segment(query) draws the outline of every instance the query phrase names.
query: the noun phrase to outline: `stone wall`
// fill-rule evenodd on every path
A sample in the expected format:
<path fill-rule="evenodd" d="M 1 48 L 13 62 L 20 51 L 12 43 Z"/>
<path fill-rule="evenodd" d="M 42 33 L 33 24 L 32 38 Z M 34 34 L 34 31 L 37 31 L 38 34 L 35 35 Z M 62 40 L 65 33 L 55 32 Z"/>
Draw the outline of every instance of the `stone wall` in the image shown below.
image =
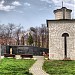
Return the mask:
<path fill-rule="evenodd" d="M 49 59 L 62 60 L 64 59 L 64 37 L 62 37 L 63 32 L 64 33 L 68 33 L 69 35 L 69 37 L 67 37 L 67 57 L 73 60 L 75 60 L 75 21 L 67 21 L 69 20 L 65 21 L 61 21 L 60 20 L 56 21 L 48 21 L 49 33 Z"/>
<path fill-rule="evenodd" d="M 49 49 L 48 48 L 44 48 L 32 46 L 28 46 L 20 45 L 1 45 L 0 50 L 1 50 L 0 54 L 1 52 L 1 56 L 2 56 L 7 53 L 7 54 L 14 54 L 18 55 L 23 54 L 33 54 L 35 56 L 42 56 L 43 54 L 43 52 L 48 53 L 49 53 Z M 12 53 L 10 51 L 12 47 Z"/>
<path fill-rule="evenodd" d="M 63 13 L 64 12 L 60 11 L 56 13 L 55 14 L 55 19 L 63 19 Z M 65 11 L 65 19 L 71 19 L 71 13 L 67 11 L 66 13 Z"/>

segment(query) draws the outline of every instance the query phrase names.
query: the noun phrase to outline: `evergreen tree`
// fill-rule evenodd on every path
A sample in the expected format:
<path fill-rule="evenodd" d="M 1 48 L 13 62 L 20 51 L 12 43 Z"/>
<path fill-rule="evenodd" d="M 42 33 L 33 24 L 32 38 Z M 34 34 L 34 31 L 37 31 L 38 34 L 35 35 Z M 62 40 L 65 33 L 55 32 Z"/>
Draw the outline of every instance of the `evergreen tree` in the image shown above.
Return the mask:
<path fill-rule="evenodd" d="M 33 38 L 31 34 L 29 33 L 28 41 L 29 45 L 32 45 L 33 43 Z"/>

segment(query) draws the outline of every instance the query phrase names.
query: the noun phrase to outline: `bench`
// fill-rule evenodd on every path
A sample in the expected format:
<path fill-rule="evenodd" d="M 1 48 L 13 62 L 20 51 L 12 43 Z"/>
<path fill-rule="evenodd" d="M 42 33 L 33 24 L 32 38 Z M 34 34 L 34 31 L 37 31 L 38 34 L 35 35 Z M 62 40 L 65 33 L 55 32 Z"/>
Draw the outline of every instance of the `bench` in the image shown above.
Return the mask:
<path fill-rule="evenodd" d="M 15 54 L 4 54 L 4 57 L 11 57 L 15 58 Z"/>
<path fill-rule="evenodd" d="M 29 54 L 25 55 L 27 54 L 21 54 L 20 56 L 23 58 L 33 58 L 33 55 Z"/>

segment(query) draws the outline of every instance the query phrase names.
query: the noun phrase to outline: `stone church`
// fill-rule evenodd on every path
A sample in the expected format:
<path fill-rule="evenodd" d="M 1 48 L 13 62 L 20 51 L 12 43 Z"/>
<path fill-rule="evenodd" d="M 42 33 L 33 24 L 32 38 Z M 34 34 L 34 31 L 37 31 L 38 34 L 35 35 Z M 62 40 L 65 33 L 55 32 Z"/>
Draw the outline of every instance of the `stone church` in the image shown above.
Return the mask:
<path fill-rule="evenodd" d="M 49 59 L 55 60 L 59 60 L 68 59 L 75 60 L 75 19 L 71 19 L 71 14 L 72 10 L 70 9 L 65 8 L 67 7 L 62 7 L 62 8 L 54 10 L 55 18 L 54 20 L 47 20 L 47 25 L 49 29 Z"/>

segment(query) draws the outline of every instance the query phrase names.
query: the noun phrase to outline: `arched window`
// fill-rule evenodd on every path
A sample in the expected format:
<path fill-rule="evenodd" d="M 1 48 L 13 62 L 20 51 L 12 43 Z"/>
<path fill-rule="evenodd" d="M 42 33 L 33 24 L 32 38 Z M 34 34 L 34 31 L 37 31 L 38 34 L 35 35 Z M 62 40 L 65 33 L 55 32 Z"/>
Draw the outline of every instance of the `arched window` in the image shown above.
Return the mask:
<path fill-rule="evenodd" d="M 69 34 L 68 33 L 64 33 L 63 32 L 62 37 L 64 37 L 64 53 L 66 59 L 67 57 L 67 37 L 69 37 Z"/>

